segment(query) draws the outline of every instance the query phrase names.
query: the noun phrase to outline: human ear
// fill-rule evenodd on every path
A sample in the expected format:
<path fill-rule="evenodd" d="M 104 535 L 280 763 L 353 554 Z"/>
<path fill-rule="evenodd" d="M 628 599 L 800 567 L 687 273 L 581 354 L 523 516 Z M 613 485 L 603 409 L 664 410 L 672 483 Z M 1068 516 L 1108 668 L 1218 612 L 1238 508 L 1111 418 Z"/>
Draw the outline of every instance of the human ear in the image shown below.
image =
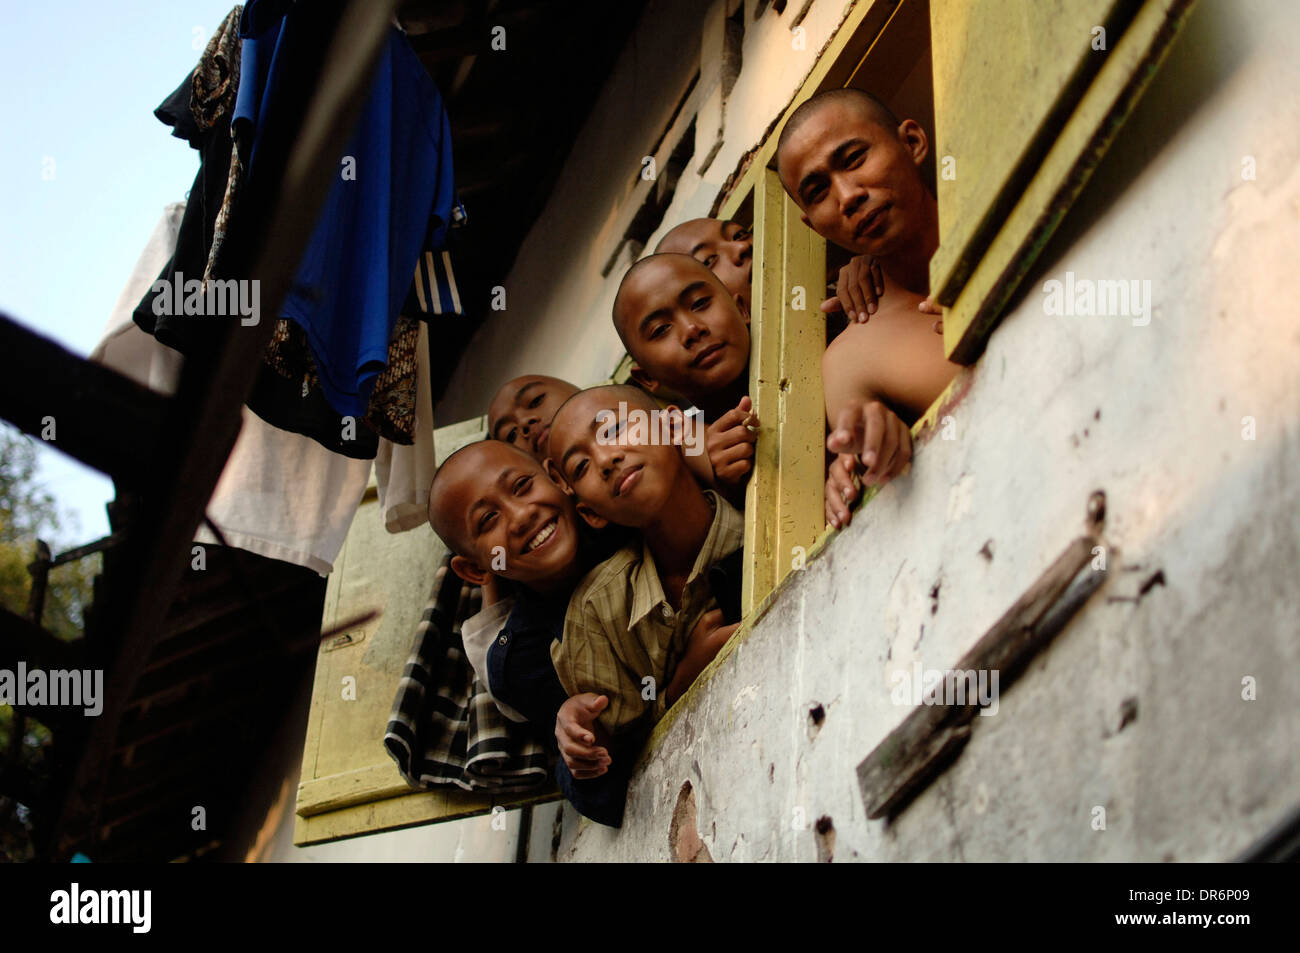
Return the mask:
<path fill-rule="evenodd" d="M 634 380 L 645 390 L 650 393 L 654 393 L 660 388 L 660 382 L 649 374 L 645 369 L 634 363 L 630 369 L 630 377 Z"/>
<path fill-rule="evenodd" d="M 576 509 L 580 516 L 593 528 L 599 530 L 608 525 L 608 521 L 595 512 L 590 506 L 582 502 L 576 503 Z"/>
<path fill-rule="evenodd" d="M 741 293 L 734 296 L 737 307 L 746 325 L 750 325 L 751 321 L 751 317 L 747 300 Z"/>
<path fill-rule="evenodd" d="M 812 227 L 810 221 L 808 217 L 805 213 L 801 212 L 800 217 L 801 222 L 807 227 L 811 229 Z"/>
<path fill-rule="evenodd" d="M 460 577 L 471 584 L 482 586 L 488 575 L 475 561 L 460 555 L 453 555 L 450 563 L 451 569 Z"/>
<path fill-rule="evenodd" d="M 912 119 L 906 119 L 898 126 L 898 137 L 900 141 L 912 156 L 914 163 L 919 166 L 925 159 L 929 152 L 929 144 L 927 135 L 919 123 Z"/>
<path fill-rule="evenodd" d="M 563 477 L 558 467 L 550 456 L 542 462 L 542 466 L 548 478 L 558 487 L 568 495 L 572 496 L 572 491 Z"/>

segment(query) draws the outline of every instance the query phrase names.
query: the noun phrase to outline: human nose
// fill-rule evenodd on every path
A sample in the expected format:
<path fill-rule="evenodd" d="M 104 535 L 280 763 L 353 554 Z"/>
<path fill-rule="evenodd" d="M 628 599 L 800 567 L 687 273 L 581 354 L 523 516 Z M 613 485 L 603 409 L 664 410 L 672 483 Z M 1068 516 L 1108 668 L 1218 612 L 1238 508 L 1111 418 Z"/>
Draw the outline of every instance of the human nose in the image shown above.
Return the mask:
<path fill-rule="evenodd" d="M 509 525 L 510 534 L 514 537 L 519 537 L 527 533 L 530 527 L 529 516 L 532 508 L 532 504 L 522 499 L 512 497 L 503 503 L 502 507 L 506 514 Z"/>
<path fill-rule="evenodd" d="M 853 214 L 861 204 L 867 200 L 868 194 L 866 189 L 859 186 L 851 177 L 841 174 L 833 177 L 832 184 L 833 193 L 842 214 L 847 216 Z"/>
<path fill-rule="evenodd" d="M 624 458 L 624 450 L 619 444 L 611 445 L 597 445 L 594 455 L 603 480 L 607 480 Z"/>
<path fill-rule="evenodd" d="M 683 338 L 682 342 L 685 349 L 689 350 L 693 346 L 697 339 L 707 334 L 707 328 L 692 314 L 685 319 L 683 323 Z"/>

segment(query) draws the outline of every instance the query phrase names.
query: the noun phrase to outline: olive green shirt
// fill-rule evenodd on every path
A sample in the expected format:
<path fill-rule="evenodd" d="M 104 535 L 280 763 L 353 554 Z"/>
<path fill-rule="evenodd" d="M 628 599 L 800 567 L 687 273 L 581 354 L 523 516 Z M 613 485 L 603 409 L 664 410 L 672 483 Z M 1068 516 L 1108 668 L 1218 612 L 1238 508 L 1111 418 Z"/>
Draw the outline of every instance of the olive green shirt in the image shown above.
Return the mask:
<path fill-rule="evenodd" d="M 655 723 L 666 710 L 665 690 L 686 648 L 692 628 L 706 612 L 717 607 L 707 578 L 710 566 L 740 548 L 743 542 L 743 517 L 735 508 L 711 490 L 704 491 L 714 509 L 714 519 L 684 587 L 679 609 L 674 610 L 665 595 L 650 549 L 641 539 L 629 544 L 589 572 L 576 588 L 568 603 L 562 641 L 552 642 L 551 657 L 561 683 L 569 696 L 587 691 L 608 696 L 610 704 L 597 720 L 613 735 L 645 719 Z"/>

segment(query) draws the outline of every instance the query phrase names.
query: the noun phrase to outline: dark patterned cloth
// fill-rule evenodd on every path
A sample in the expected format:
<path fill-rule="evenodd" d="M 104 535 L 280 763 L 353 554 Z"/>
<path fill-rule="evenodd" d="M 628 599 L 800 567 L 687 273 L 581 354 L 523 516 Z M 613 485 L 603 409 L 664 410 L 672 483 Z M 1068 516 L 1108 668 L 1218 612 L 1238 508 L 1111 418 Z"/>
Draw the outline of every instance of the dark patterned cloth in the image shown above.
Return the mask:
<path fill-rule="evenodd" d="M 196 125 L 202 130 L 210 129 L 219 122 L 230 123 L 239 84 L 241 44 L 239 29 L 243 6 L 235 6 L 210 39 L 200 60 L 191 77 L 190 107 Z M 223 199 L 214 221 L 210 252 L 203 276 L 205 282 L 212 278 L 219 267 L 222 250 L 233 210 L 237 204 L 243 181 L 244 167 L 239 154 L 238 143 L 232 141 L 227 179 Z"/>
<path fill-rule="evenodd" d="M 376 379 L 365 417 L 358 424 L 370 432 L 398 444 L 413 445 L 415 436 L 419 326 L 415 319 L 403 315 L 398 318 L 389 346 L 386 366 Z M 264 355 L 265 364 L 280 376 L 299 385 L 301 398 L 306 402 L 320 391 L 320 382 L 305 331 L 297 324 L 286 319 L 280 319 Z M 330 432 L 339 430 L 331 417 Z M 249 403 L 256 412 L 258 402 L 254 400 Z M 319 441 L 315 434 L 308 434 Z"/>
<path fill-rule="evenodd" d="M 486 689 L 478 682 L 466 657 L 460 635 L 460 622 L 479 610 L 481 591 L 460 580 L 450 569 L 450 555 L 438 568 L 429 603 L 416 630 L 413 651 L 405 667 L 384 738 L 385 747 L 410 785 L 426 789 L 449 785 L 484 794 L 522 793 L 543 790 L 549 783 L 548 755 L 528 724 L 511 722 L 502 715 Z"/>

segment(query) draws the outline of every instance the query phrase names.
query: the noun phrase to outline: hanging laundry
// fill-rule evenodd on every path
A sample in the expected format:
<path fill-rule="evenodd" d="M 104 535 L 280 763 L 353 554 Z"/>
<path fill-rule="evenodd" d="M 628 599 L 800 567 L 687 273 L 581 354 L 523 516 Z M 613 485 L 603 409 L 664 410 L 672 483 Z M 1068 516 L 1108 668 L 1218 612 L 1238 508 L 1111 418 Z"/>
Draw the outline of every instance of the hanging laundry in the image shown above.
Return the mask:
<path fill-rule="evenodd" d="M 185 209 L 184 202 L 168 205 L 150 237 L 110 314 L 102 337 L 88 357 L 156 391 L 169 395 L 174 393 L 183 361 L 180 353 L 162 344 L 139 328 L 133 320 L 133 309 L 152 284 L 160 271 L 172 259 Z"/>
<path fill-rule="evenodd" d="M 311 568 L 322 575 L 329 575 L 365 492 L 372 466 L 371 461 L 350 459 L 327 450 L 309 438 L 272 427 L 244 408 L 240 432 L 205 511 L 229 545 L 272 558 Z M 198 542 L 215 544 L 220 541 L 203 525 L 195 537 Z"/>
<path fill-rule="evenodd" d="M 216 223 L 225 205 L 230 177 L 233 146 L 230 126 L 237 90 L 241 45 L 238 30 L 243 8 L 236 5 L 211 36 L 197 66 L 154 112 L 159 120 L 172 127 L 174 137 L 185 139 L 200 155 L 200 166 L 190 192 L 171 261 L 157 275 L 157 284 L 146 291 L 133 312 L 136 324 L 168 346 L 185 354 L 213 346 L 220 327 L 217 319 L 175 313 L 170 304 L 174 290 L 192 280 L 201 281 L 208 272 Z"/>
<path fill-rule="evenodd" d="M 450 129 L 440 94 L 401 32 L 393 29 L 387 37 L 359 121 L 340 160 L 339 174 L 322 206 L 317 224 L 280 313 L 305 330 L 324 396 L 340 415 L 362 418 L 367 413 L 369 396 L 387 360 L 389 346 L 421 250 L 441 250 L 454 201 Z M 247 176 L 257 176 L 261 133 L 279 121 L 285 106 L 276 99 L 283 76 L 294 68 L 295 45 L 311 35 L 303 25 L 311 10 L 282 0 L 252 0 L 245 8 L 241 31 L 245 39 L 233 130 L 247 158 Z"/>
<path fill-rule="evenodd" d="M 314 569 L 323 575 L 331 572 L 371 476 L 372 461 L 352 459 L 330 451 L 311 438 L 270 426 L 245 407 L 241 430 L 208 504 L 207 513 L 230 545 Z M 378 490 L 380 514 L 389 533 L 408 531 L 427 522 L 428 491 L 436 468 L 430 375 L 429 332 L 423 322 L 417 322 L 413 403 L 414 441 L 409 447 L 380 439 L 373 467 Z M 198 542 L 219 542 L 205 527 L 195 536 Z"/>

